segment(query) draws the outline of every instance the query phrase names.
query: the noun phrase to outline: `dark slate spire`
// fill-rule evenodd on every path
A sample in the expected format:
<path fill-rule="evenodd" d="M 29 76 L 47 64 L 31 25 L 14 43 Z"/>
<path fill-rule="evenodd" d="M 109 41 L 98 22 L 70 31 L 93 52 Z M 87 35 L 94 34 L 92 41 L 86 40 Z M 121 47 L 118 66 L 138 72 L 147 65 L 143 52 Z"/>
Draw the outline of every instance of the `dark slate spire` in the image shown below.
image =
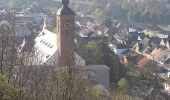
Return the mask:
<path fill-rule="evenodd" d="M 70 0 L 62 0 L 63 7 L 58 10 L 57 15 L 75 15 L 73 11 L 73 10 L 68 7 L 69 1 Z"/>

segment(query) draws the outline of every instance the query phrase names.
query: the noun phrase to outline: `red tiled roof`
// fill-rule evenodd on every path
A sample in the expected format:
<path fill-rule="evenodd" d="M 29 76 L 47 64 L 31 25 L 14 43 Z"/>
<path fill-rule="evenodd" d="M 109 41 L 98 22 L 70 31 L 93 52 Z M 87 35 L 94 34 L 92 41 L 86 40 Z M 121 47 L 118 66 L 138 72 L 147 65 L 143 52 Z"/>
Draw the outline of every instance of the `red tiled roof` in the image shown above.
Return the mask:
<path fill-rule="evenodd" d="M 138 64 L 137 62 L 138 67 L 143 69 L 145 65 L 149 62 L 149 61 L 150 60 L 145 57 L 144 57 L 140 60 L 139 60 Z"/>

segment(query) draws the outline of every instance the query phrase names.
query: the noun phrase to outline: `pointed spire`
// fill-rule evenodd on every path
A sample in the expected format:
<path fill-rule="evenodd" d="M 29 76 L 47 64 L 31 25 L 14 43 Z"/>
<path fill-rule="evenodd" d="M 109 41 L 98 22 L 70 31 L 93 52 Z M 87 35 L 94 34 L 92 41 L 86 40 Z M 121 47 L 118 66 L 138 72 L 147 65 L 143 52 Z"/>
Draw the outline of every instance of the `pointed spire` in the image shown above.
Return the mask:
<path fill-rule="evenodd" d="M 45 29 L 47 25 L 46 26 L 47 16 L 45 16 L 44 19 L 43 29 Z"/>

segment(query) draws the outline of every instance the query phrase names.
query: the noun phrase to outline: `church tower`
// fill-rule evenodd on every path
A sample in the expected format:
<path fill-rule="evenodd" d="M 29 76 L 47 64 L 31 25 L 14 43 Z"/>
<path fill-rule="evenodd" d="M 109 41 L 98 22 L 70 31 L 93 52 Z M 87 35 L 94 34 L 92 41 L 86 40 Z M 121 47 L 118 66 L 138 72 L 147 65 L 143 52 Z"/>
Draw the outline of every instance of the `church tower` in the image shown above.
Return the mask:
<path fill-rule="evenodd" d="M 56 27 L 57 31 L 57 46 L 59 51 L 58 52 L 58 65 L 61 66 L 71 66 L 75 65 L 75 58 L 74 54 L 75 50 L 75 44 L 74 39 L 75 41 L 75 28 L 74 23 L 75 25 L 75 15 L 72 9 L 69 8 L 68 3 L 69 5 L 69 0 L 62 0 L 63 7 L 58 10 L 57 15 L 56 22 L 57 20 L 57 26 L 56 24 L 57 28 Z"/>

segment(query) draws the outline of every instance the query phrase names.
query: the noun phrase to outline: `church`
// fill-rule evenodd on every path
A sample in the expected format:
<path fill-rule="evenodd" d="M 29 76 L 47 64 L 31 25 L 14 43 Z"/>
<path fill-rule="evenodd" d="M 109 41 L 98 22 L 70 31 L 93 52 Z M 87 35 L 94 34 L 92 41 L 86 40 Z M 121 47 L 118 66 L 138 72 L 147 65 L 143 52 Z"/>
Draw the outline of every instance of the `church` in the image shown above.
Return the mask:
<path fill-rule="evenodd" d="M 96 82 L 103 85 L 105 87 L 103 88 L 109 89 L 109 73 L 110 69 L 107 66 L 103 65 L 90 65 L 86 66 L 85 64 L 85 60 L 78 55 L 75 51 L 76 51 L 75 34 L 75 14 L 73 10 L 68 6 L 69 4 L 69 0 L 62 0 L 63 7 L 61 7 L 58 11 L 56 15 L 56 34 L 46 29 L 44 25 L 42 32 L 41 30 L 40 34 L 34 39 L 34 43 L 35 42 L 32 49 L 33 52 L 31 53 L 27 53 L 28 56 L 25 57 L 25 65 L 30 66 L 28 65 L 49 66 L 54 66 L 58 67 L 69 66 L 82 66 L 83 69 L 88 72 L 93 73 L 93 76 L 91 77 L 95 77 Z M 22 52 L 22 51 L 25 47 L 27 43 L 24 40 L 21 46 L 18 51 Z"/>
<path fill-rule="evenodd" d="M 43 29 L 39 35 L 35 38 L 33 48 L 31 52 L 31 53 L 27 54 L 31 57 L 26 57 L 25 61 L 26 65 L 48 65 L 63 66 L 82 65 L 84 66 L 85 64 L 85 60 L 78 55 L 75 51 L 76 47 L 75 40 L 75 25 L 74 27 L 75 19 L 75 13 L 68 7 L 69 1 L 67 0 L 63 0 L 62 3 L 63 3 L 63 7 L 59 9 L 56 15 L 56 29 L 57 29 L 56 33 L 54 33 L 46 29 L 45 22 L 46 24 L 46 18 L 44 21 L 44 25 Z M 19 52 L 20 51 L 28 45 L 23 40 L 23 46 L 22 44 L 20 48 Z"/>

